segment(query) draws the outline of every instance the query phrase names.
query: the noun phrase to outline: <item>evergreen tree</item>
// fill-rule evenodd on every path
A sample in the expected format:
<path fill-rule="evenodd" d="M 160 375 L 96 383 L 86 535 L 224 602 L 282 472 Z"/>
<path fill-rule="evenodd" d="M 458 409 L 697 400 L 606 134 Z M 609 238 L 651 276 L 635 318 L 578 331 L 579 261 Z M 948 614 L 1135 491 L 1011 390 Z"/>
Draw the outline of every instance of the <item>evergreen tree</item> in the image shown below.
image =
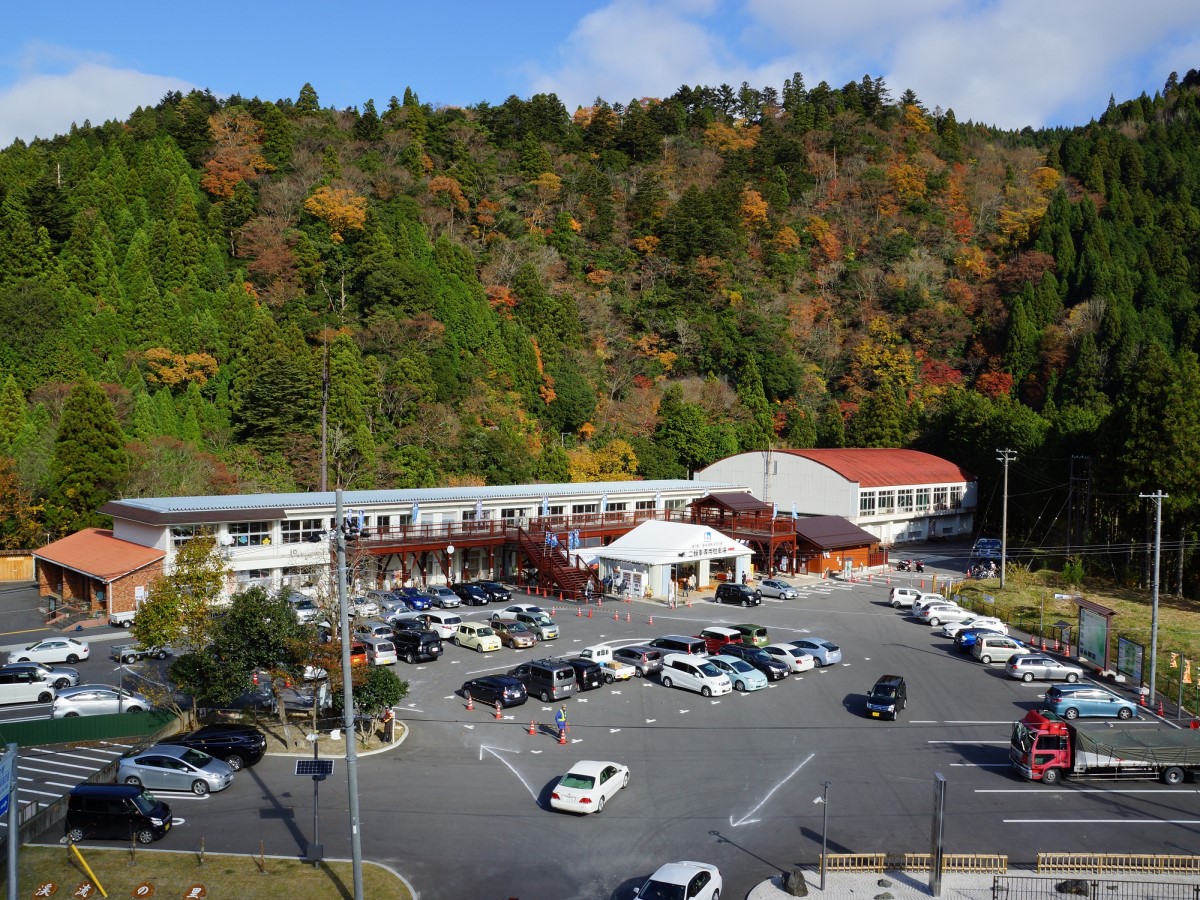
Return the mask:
<path fill-rule="evenodd" d="M 898 448 L 905 446 L 907 438 L 905 424 L 907 417 L 907 404 L 900 386 L 884 384 L 865 398 L 850 421 L 846 436 L 849 445 L 855 447 Z"/>
<path fill-rule="evenodd" d="M 294 106 L 295 110 L 302 115 L 313 114 L 320 111 L 320 106 L 318 96 L 316 91 L 311 84 L 306 82 L 301 88 L 297 99 Z"/>
<path fill-rule="evenodd" d="M 24 395 L 11 373 L 5 379 L 0 392 L 0 456 L 10 456 L 14 445 L 25 424 L 26 414 L 26 404 Z"/>
<path fill-rule="evenodd" d="M 362 141 L 373 142 L 383 138 L 383 125 L 376 110 L 373 99 L 367 99 L 362 112 L 356 119 L 353 128 L 354 137 Z"/>
<path fill-rule="evenodd" d="M 944 159 L 951 162 L 962 161 L 962 151 L 959 130 L 953 110 L 948 108 L 939 125 L 938 130 L 941 141 L 941 154 Z"/>
<path fill-rule="evenodd" d="M 102 389 L 88 378 L 73 387 L 65 400 L 50 467 L 51 485 L 47 501 L 47 523 L 58 533 L 64 535 L 92 525 L 99 525 L 107 520 L 98 511 L 115 493 L 126 473 L 124 438 L 111 403 Z"/>
<path fill-rule="evenodd" d="M 817 446 L 823 448 L 840 448 L 846 446 L 846 440 L 844 416 L 838 403 L 830 397 L 817 421 Z"/>
<path fill-rule="evenodd" d="M 771 406 L 765 396 L 762 379 L 754 356 L 749 356 L 739 375 L 737 387 L 737 396 L 742 406 L 749 415 L 749 419 L 741 424 L 738 430 L 738 444 L 741 451 L 764 450 L 768 449 L 775 439 Z"/>

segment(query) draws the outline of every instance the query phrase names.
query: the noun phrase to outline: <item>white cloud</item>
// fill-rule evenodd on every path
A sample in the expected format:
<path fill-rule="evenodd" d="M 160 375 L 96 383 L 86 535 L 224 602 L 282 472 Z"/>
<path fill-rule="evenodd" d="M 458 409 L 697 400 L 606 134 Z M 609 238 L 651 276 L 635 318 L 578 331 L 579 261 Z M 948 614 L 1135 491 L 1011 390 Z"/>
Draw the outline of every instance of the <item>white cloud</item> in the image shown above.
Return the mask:
<path fill-rule="evenodd" d="M 182 79 L 149 74 L 129 69 L 116 68 L 94 60 L 80 61 L 72 51 L 43 47 L 27 48 L 21 67 L 22 72 L 14 83 L 0 90 L 0 148 L 9 146 L 17 137 L 28 141 L 36 137 L 46 138 L 69 131 L 72 123 L 81 124 L 87 119 L 96 126 L 109 119 L 124 119 L 139 106 L 154 105 L 170 90 L 188 91 L 193 87 Z M 67 71 L 52 73 L 36 72 L 36 68 L 64 62 L 69 64 Z"/>

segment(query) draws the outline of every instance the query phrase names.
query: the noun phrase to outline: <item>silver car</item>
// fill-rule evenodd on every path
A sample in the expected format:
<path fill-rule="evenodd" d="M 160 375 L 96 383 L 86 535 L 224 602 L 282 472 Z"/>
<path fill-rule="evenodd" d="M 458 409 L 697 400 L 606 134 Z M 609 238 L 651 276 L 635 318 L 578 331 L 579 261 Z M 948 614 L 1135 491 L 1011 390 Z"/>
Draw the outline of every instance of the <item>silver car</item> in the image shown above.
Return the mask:
<path fill-rule="evenodd" d="M 813 657 L 815 663 L 819 666 L 828 666 L 840 663 L 842 659 L 842 653 L 839 646 L 825 639 L 816 637 L 791 640 L 789 643 Z"/>
<path fill-rule="evenodd" d="M 762 596 L 786 599 L 795 599 L 800 595 L 796 589 L 784 582 L 776 579 L 768 579 L 759 582 L 757 587 Z"/>
<path fill-rule="evenodd" d="M 435 605 L 441 608 L 456 608 L 461 605 L 461 601 L 457 594 L 446 586 L 431 586 L 423 590 L 423 593 L 431 599 Z"/>
<path fill-rule="evenodd" d="M 98 684 L 85 684 L 61 689 L 52 703 L 51 718 L 60 718 L 121 713 L 140 713 L 150 710 L 153 705 L 149 699 L 139 694 L 108 685 Z"/>
<path fill-rule="evenodd" d="M 1005 665 L 1005 671 L 1008 677 L 1028 682 L 1035 680 L 1053 680 L 1071 683 L 1077 682 L 1084 675 L 1084 670 L 1079 666 L 1069 663 L 1065 663 L 1051 657 L 1034 654 L 1013 656 Z"/>
<path fill-rule="evenodd" d="M 159 744 L 137 754 L 120 760 L 117 773 L 117 782 L 129 785 L 142 786 L 154 790 L 168 790 L 189 791 L 199 796 L 225 789 L 233 781 L 233 770 L 227 763 L 199 750 L 182 745 Z"/>
<path fill-rule="evenodd" d="M 7 663 L 30 662 L 54 663 L 64 662 L 72 665 L 89 657 L 91 649 L 86 642 L 64 637 L 56 637 L 41 640 L 22 649 L 10 651 Z"/>
<path fill-rule="evenodd" d="M 33 680 L 40 681 L 53 685 L 56 690 L 79 684 L 80 679 L 79 672 L 76 668 L 59 665 L 53 666 L 35 662 L 17 663 L 0 666 L 0 671 L 29 670 L 38 673 Z"/>

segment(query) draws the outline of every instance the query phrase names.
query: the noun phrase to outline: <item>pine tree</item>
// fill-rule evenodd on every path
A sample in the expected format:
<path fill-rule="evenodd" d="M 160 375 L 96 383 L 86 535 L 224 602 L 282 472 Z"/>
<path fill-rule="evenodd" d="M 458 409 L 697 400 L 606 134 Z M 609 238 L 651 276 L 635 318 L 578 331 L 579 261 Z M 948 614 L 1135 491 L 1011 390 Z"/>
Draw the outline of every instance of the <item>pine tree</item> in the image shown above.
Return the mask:
<path fill-rule="evenodd" d="M 306 82 L 301 88 L 294 107 L 297 112 L 301 114 L 312 114 L 320 111 L 319 99 L 316 91 L 311 84 Z"/>
<path fill-rule="evenodd" d="M 98 511 L 115 493 L 126 473 L 124 438 L 111 403 L 99 385 L 86 378 L 74 387 L 65 400 L 50 466 L 51 485 L 46 508 L 47 523 L 58 533 L 65 535 L 85 527 L 101 524 L 107 520 Z"/>
<path fill-rule="evenodd" d="M 738 432 L 738 444 L 741 451 L 765 450 L 769 448 L 774 439 L 773 419 L 770 405 L 765 396 L 762 379 L 754 356 L 749 356 L 740 373 L 737 386 L 737 395 L 742 406 L 749 415 L 749 420 L 741 423 Z"/>
<path fill-rule="evenodd" d="M 817 422 L 817 446 L 823 448 L 840 448 L 846 446 L 846 440 L 844 416 L 838 403 L 831 398 L 826 404 Z"/>
<path fill-rule="evenodd" d="M 5 380 L 0 392 L 0 456 L 11 456 L 13 446 L 25 423 L 26 415 L 26 404 L 24 395 L 11 373 Z"/>
<path fill-rule="evenodd" d="M 360 141 L 375 142 L 383 137 L 383 126 L 376 109 L 373 99 L 368 99 L 364 105 L 363 110 L 354 122 L 353 131 L 355 137 Z"/>

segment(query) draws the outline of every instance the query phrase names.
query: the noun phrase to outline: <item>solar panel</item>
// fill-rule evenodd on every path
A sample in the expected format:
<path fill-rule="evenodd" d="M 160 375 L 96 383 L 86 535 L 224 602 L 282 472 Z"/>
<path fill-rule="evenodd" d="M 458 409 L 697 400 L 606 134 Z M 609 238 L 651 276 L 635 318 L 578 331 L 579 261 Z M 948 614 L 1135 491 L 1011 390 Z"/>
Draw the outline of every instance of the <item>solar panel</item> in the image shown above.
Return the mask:
<path fill-rule="evenodd" d="M 295 770 L 294 774 L 297 776 L 329 776 L 334 772 L 335 759 L 298 759 L 295 763 Z"/>

